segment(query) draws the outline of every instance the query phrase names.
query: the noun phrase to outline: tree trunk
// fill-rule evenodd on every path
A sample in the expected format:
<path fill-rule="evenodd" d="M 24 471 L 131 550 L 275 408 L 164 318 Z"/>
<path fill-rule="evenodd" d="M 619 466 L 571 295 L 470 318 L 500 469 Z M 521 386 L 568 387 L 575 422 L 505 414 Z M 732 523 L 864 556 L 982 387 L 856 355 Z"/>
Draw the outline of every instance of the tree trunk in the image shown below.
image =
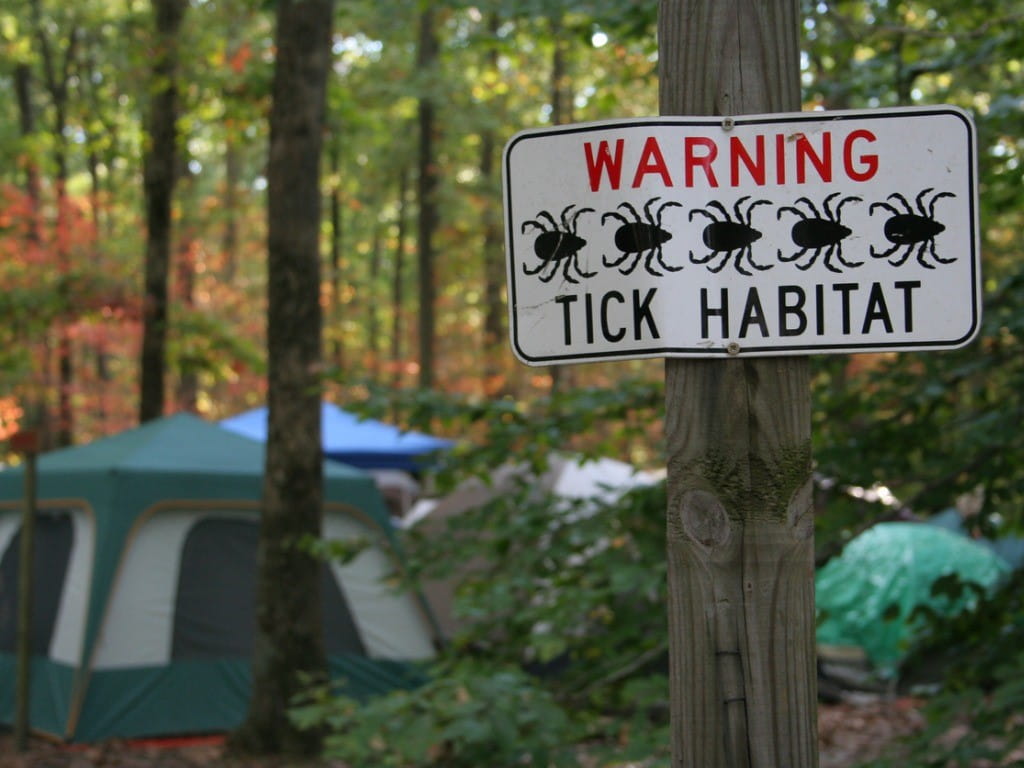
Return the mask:
<path fill-rule="evenodd" d="M 147 236 L 144 271 L 143 334 L 140 359 L 140 394 L 139 421 L 143 422 L 163 416 L 168 310 L 168 291 L 172 229 L 171 215 L 176 172 L 178 100 L 177 96 L 178 38 L 185 11 L 188 6 L 187 0 L 152 0 L 155 18 L 156 46 L 151 80 L 152 90 L 148 121 L 149 146 L 144 158 L 144 183 Z"/>
<path fill-rule="evenodd" d="M 21 137 L 28 139 L 35 133 L 35 115 L 32 103 L 32 85 L 31 68 L 26 64 L 20 64 L 15 67 L 15 88 L 19 110 L 19 121 Z M 29 239 L 31 247 L 38 247 L 41 241 L 40 204 L 41 196 L 40 189 L 41 185 L 38 164 L 34 156 L 28 156 L 25 165 L 25 187 L 31 209 L 31 226 L 29 232 Z"/>
<path fill-rule="evenodd" d="M 564 39 L 564 30 L 560 18 L 553 16 L 550 20 L 550 25 L 553 44 L 551 78 L 550 82 L 552 115 L 552 124 L 559 125 L 571 122 L 572 116 L 572 108 L 571 93 L 567 93 L 568 79 L 566 55 L 566 45 Z"/>
<path fill-rule="evenodd" d="M 38 430 L 40 437 L 40 446 L 43 451 L 55 447 L 52 417 L 46 401 L 52 382 L 49 361 L 49 352 L 44 340 L 45 351 L 43 362 L 39 367 L 38 390 L 26 410 L 25 423 Z M 33 150 L 27 150 L 25 158 L 25 186 L 29 209 L 30 224 L 26 239 L 26 247 L 33 259 L 43 244 L 43 226 L 41 210 L 41 182 L 38 162 Z M 28 64 L 20 64 L 15 67 L 14 80 L 19 113 L 20 135 L 27 140 L 35 134 L 35 115 L 32 96 L 32 73 Z"/>
<path fill-rule="evenodd" d="M 568 79 L 563 27 L 561 17 L 553 16 L 548 20 L 553 43 L 550 80 L 551 118 L 552 125 L 561 125 L 571 121 L 571 93 L 566 94 Z M 549 371 L 552 394 L 572 385 L 572 368 L 568 365 L 549 366 Z"/>
<path fill-rule="evenodd" d="M 68 252 L 67 232 L 69 207 L 67 199 L 67 118 L 68 90 L 77 53 L 80 30 L 75 24 L 68 32 L 67 43 L 59 63 L 42 18 L 42 10 L 39 0 L 32 0 L 31 11 L 47 88 L 53 107 L 53 122 L 52 133 L 56 174 L 54 181 L 56 214 L 53 241 L 59 278 L 58 298 L 61 314 L 57 321 L 57 349 L 58 367 L 56 441 L 58 446 L 69 446 L 73 440 L 73 413 L 72 409 L 73 367 L 70 325 L 72 320 L 70 288 L 70 256 Z"/>
<path fill-rule="evenodd" d="M 428 389 L 433 386 L 435 378 L 435 295 L 433 236 L 437 227 L 438 215 L 437 197 L 438 174 L 435 145 L 436 126 L 434 100 L 429 91 L 433 85 L 432 77 L 427 83 L 427 92 L 420 97 L 418 108 L 419 138 L 419 166 L 418 189 L 419 216 L 417 241 L 419 274 L 419 340 L 420 360 L 419 383 L 421 388 Z M 417 67 L 420 73 L 432 74 L 436 68 L 439 51 L 439 43 L 435 26 L 435 12 L 432 5 L 428 4 L 421 10 L 417 59 Z"/>
<path fill-rule="evenodd" d="M 70 207 L 67 196 L 68 169 L 67 164 L 67 142 L 65 137 L 67 98 L 67 84 L 70 73 L 66 66 L 63 79 L 59 83 L 51 80 L 51 94 L 54 105 L 55 122 L 54 127 L 56 176 L 54 185 L 56 216 L 54 230 L 54 247 L 60 279 L 58 286 L 58 298 L 61 311 L 57 331 L 58 383 L 57 434 L 57 446 L 68 446 L 72 444 L 74 433 L 74 417 L 72 403 L 74 384 L 74 373 L 72 355 L 71 326 L 73 319 L 70 279 L 71 265 L 66 234 Z M 69 42 L 69 57 L 72 46 Z"/>
<path fill-rule="evenodd" d="M 666 361 L 666 436 L 667 440 L 670 675 L 672 714 L 672 766 L 692 768 L 805 768 L 817 765 L 809 369 L 806 357 Z M 661 0 L 659 27 L 662 114 L 727 115 L 800 109 L 797 0 Z"/>
<path fill-rule="evenodd" d="M 367 321 L 367 375 L 370 381 L 379 382 L 381 351 L 379 313 L 379 293 L 381 266 L 381 243 L 382 235 L 380 221 L 374 216 L 370 255 L 370 274 L 366 294 L 368 300 L 366 304 Z"/>
<path fill-rule="evenodd" d="M 224 214 L 224 230 L 222 238 L 223 262 L 222 272 L 224 281 L 229 286 L 233 284 L 237 274 L 238 264 L 238 227 L 239 213 L 238 190 L 241 172 L 241 157 L 237 139 L 232 130 L 225 138 L 225 170 L 224 191 L 221 203 Z"/>
<path fill-rule="evenodd" d="M 73 352 L 71 326 L 73 322 L 72 301 L 70 280 L 71 267 L 66 232 L 70 208 L 67 196 L 67 182 L 68 172 L 65 140 L 58 138 L 56 154 L 57 175 L 55 182 L 56 206 L 55 237 L 55 250 L 60 278 L 58 286 L 58 298 L 62 315 L 58 318 L 57 339 L 58 377 L 57 446 L 71 446 L 74 438 L 74 415 L 72 401 L 74 382 Z M 63 136 L 65 123 L 64 102 L 60 102 L 56 117 L 55 136 Z"/>
<path fill-rule="evenodd" d="M 324 645 L 319 560 L 295 543 L 320 534 L 323 502 L 320 406 L 322 383 L 319 231 L 321 202 L 319 188 L 326 82 L 331 63 L 332 0 L 280 0 L 277 7 L 276 60 L 273 82 L 268 169 L 268 431 L 257 592 L 258 623 L 253 664 L 253 687 L 248 717 L 232 739 L 232 748 L 239 752 L 308 756 L 318 753 L 321 739 L 319 732 L 299 730 L 286 716 L 290 700 L 302 687 L 302 676 L 325 679 L 327 667 Z"/>
<path fill-rule="evenodd" d="M 505 319 L 506 311 L 502 298 L 502 289 L 505 283 L 504 244 L 499 208 L 488 201 L 483 216 L 484 301 L 483 346 L 483 384 L 486 395 L 497 396 L 506 388 L 501 362 L 505 346 L 504 341 L 506 334 Z M 495 182 L 495 160 L 497 149 L 494 131 L 487 128 L 481 136 L 480 170 L 482 183 L 485 187 L 485 193 L 489 193 Z"/>
<path fill-rule="evenodd" d="M 102 264 L 102 257 L 99 243 L 103 227 L 103 198 L 100 171 L 101 158 L 97 149 L 98 137 L 92 126 L 84 128 L 85 137 L 87 170 L 90 178 L 90 192 L 89 196 L 94 235 L 93 234 L 94 256 L 97 265 Z M 99 98 L 93 85 L 100 75 L 91 48 L 84 61 L 84 76 L 80 79 L 82 87 L 86 88 L 86 97 L 88 101 L 88 108 L 97 116 L 101 114 Z M 101 131 L 107 130 L 102 120 L 97 119 Z"/>
<path fill-rule="evenodd" d="M 190 314 L 194 312 L 197 268 L 197 255 L 201 249 L 201 236 L 196 218 L 187 212 L 200 210 L 198 180 L 189 168 L 185 158 L 178 161 L 177 190 L 183 213 L 178 222 L 176 241 L 174 249 L 172 287 L 170 294 L 173 304 Z M 193 346 L 189 337 L 179 334 L 179 350 L 175 361 L 173 407 L 175 411 L 198 413 L 199 383 L 199 361 L 191 350 Z"/>
<path fill-rule="evenodd" d="M 196 253 L 198 249 L 198 234 L 193 226 L 187 226 L 182 233 L 178 244 L 176 264 L 176 293 L 181 306 L 191 313 L 195 307 Z M 186 344 L 179 358 L 175 398 L 175 406 L 178 411 L 198 413 L 199 381 L 197 362 L 187 353 L 187 345 Z"/>
<path fill-rule="evenodd" d="M 496 158 L 500 156 L 494 128 L 488 127 L 481 133 L 480 168 L 482 191 L 487 201 L 483 214 L 484 300 L 483 347 L 484 359 L 484 392 L 489 396 L 498 396 L 505 390 L 505 379 L 502 372 L 502 359 L 506 349 L 505 338 L 507 332 L 505 322 L 507 310 L 502 299 L 502 290 L 506 283 L 503 233 L 499 198 L 490 196 L 500 188 L 500 174 L 496 172 Z M 493 42 L 486 55 L 486 66 L 492 73 L 498 73 L 498 53 L 496 45 L 500 18 L 495 12 L 489 18 L 488 26 Z"/>
<path fill-rule="evenodd" d="M 397 390 L 402 384 L 402 343 L 404 302 L 405 256 L 407 233 L 407 222 L 406 209 L 409 172 L 404 165 L 400 172 L 398 189 L 397 224 L 394 263 L 394 270 L 392 278 L 392 306 L 391 351 L 392 373 L 391 382 L 392 388 Z"/>
<path fill-rule="evenodd" d="M 332 325 L 333 339 L 331 358 L 333 365 L 340 370 L 344 368 L 345 358 L 344 335 L 341 329 L 345 314 L 342 302 L 342 255 L 344 244 L 344 227 L 341 176 L 342 170 L 339 129 L 335 128 L 330 135 L 330 167 L 332 182 L 330 196 L 330 270 L 331 298 L 329 319 Z"/>

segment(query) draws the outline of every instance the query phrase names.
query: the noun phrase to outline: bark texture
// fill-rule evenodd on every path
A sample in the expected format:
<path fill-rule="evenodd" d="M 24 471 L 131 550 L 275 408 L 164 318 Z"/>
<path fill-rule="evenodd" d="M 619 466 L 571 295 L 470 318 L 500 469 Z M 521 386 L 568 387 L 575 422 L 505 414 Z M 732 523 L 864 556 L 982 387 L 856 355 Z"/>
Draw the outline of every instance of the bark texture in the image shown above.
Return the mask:
<path fill-rule="evenodd" d="M 319 752 L 320 734 L 298 730 L 286 716 L 291 697 L 301 689 L 303 674 L 317 679 L 326 676 L 319 561 L 297 544 L 307 536 L 320 536 L 323 493 L 320 411 L 321 389 L 321 333 L 319 234 L 320 214 L 319 184 L 326 80 L 331 64 L 332 0 L 281 0 L 278 5 L 268 181 L 268 433 L 257 591 L 257 629 L 253 668 L 253 687 L 248 718 L 231 741 L 236 752 L 309 756 Z"/>
<path fill-rule="evenodd" d="M 169 279 L 172 229 L 172 204 L 176 178 L 178 97 L 177 82 L 179 33 L 188 4 L 187 0 L 152 0 L 156 31 L 156 46 L 151 80 L 152 86 L 147 129 L 149 143 L 144 157 L 144 185 L 147 234 L 144 273 L 143 334 L 140 359 L 140 392 L 139 421 L 143 422 L 162 416 L 164 411 Z"/>
<path fill-rule="evenodd" d="M 436 153 L 436 137 L 437 125 L 434 97 L 429 93 L 420 97 L 418 107 L 418 125 L 419 133 L 417 194 L 419 209 L 417 241 L 419 277 L 419 386 L 424 389 L 432 389 L 435 379 L 436 324 L 435 309 L 436 296 L 433 237 L 438 225 L 438 207 L 437 198 L 439 182 Z M 417 63 L 420 73 L 430 76 L 428 88 L 434 85 L 433 73 L 436 68 L 439 55 L 439 42 L 436 29 L 435 8 L 430 4 L 425 4 L 420 12 Z"/>

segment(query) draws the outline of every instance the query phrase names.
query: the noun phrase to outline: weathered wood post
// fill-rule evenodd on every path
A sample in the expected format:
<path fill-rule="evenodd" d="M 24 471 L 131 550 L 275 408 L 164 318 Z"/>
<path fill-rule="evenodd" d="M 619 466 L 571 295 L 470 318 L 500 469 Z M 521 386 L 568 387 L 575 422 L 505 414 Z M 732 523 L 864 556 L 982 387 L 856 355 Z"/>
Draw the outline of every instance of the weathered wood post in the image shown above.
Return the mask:
<path fill-rule="evenodd" d="M 817 766 L 809 372 L 806 356 L 730 360 L 670 359 L 666 360 L 666 427 L 669 501 L 667 515 L 673 766 L 692 768 L 803 768 Z M 663 115 L 731 115 L 800 110 L 797 0 L 661 0 L 659 22 L 660 110 Z"/>

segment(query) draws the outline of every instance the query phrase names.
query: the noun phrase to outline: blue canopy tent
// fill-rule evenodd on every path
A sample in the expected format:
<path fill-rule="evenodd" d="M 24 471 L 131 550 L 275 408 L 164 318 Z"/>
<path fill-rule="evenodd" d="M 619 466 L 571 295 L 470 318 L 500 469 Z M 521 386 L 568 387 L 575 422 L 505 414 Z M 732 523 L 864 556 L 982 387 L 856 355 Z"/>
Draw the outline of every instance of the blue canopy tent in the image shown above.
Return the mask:
<path fill-rule="evenodd" d="M 453 441 L 413 431 L 404 431 L 393 425 L 371 419 L 365 419 L 344 410 L 333 404 L 324 402 L 321 408 L 321 423 L 323 450 L 325 457 L 364 469 L 397 469 L 412 472 L 422 469 L 427 455 L 436 451 L 449 449 L 453 445 Z M 220 421 L 220 426 L 261 442 L 266 440 L 268 412 L 267 407 L 259 407 Z"/>

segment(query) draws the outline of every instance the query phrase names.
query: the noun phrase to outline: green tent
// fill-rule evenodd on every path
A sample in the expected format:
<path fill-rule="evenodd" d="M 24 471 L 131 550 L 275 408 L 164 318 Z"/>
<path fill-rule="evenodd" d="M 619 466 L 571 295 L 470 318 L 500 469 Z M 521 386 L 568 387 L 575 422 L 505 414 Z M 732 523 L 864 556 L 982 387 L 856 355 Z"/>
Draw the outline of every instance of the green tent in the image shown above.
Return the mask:
<path fill-rule="evenodd" d="M 841 555 L 825 564 L 816 575 L 816 604 L 819 617 L 816 642 L 823 646 L 857 646 L 862 648 L 875 669 L 884 676 L 892 676 L 923 625 L 923 619 L 911 615 L 918 606 L 927 606 L 942 615 L 954 615 L 970 606 L 977 597 L 968 589 L 956 598 L 932 589 L 936 580 L 954 574 L 963 582 L 972 582 L 986 589 L 993 587 L 1010 569 L 1006 563 L 989 549 L 966 538 L 936 526 L 914 523 L 882 523 L 874 526 L 848 543 Z"/>
<path fill-rule="evenodd" d="M 73 741 L 224 731 L 240 723 L 248 707 L 249 673 L 255 623 L 255 574 L 264 445 L 182 413 L 87 445 L 45 453 L 38 460 L 39 511 L 36 515 L 30 719 L 33 729 Z M 362 696 L 412 684 L 416 663 L 432 657 L 435 648 L 433 627 L 420 596 L 398 591 L 386 581 L 399 567 L 385 507 L 371 476 L 335 462 L 324 462 L 324 537 L 372 542 L 352 562 L 324 564 L 325 637 L 333 673 L 344 680 L 351 695 Z M 17 609 L 16 591 L 24 478 L 22 467 L 0 471 L 0 722 L 12 723 Z"/>

